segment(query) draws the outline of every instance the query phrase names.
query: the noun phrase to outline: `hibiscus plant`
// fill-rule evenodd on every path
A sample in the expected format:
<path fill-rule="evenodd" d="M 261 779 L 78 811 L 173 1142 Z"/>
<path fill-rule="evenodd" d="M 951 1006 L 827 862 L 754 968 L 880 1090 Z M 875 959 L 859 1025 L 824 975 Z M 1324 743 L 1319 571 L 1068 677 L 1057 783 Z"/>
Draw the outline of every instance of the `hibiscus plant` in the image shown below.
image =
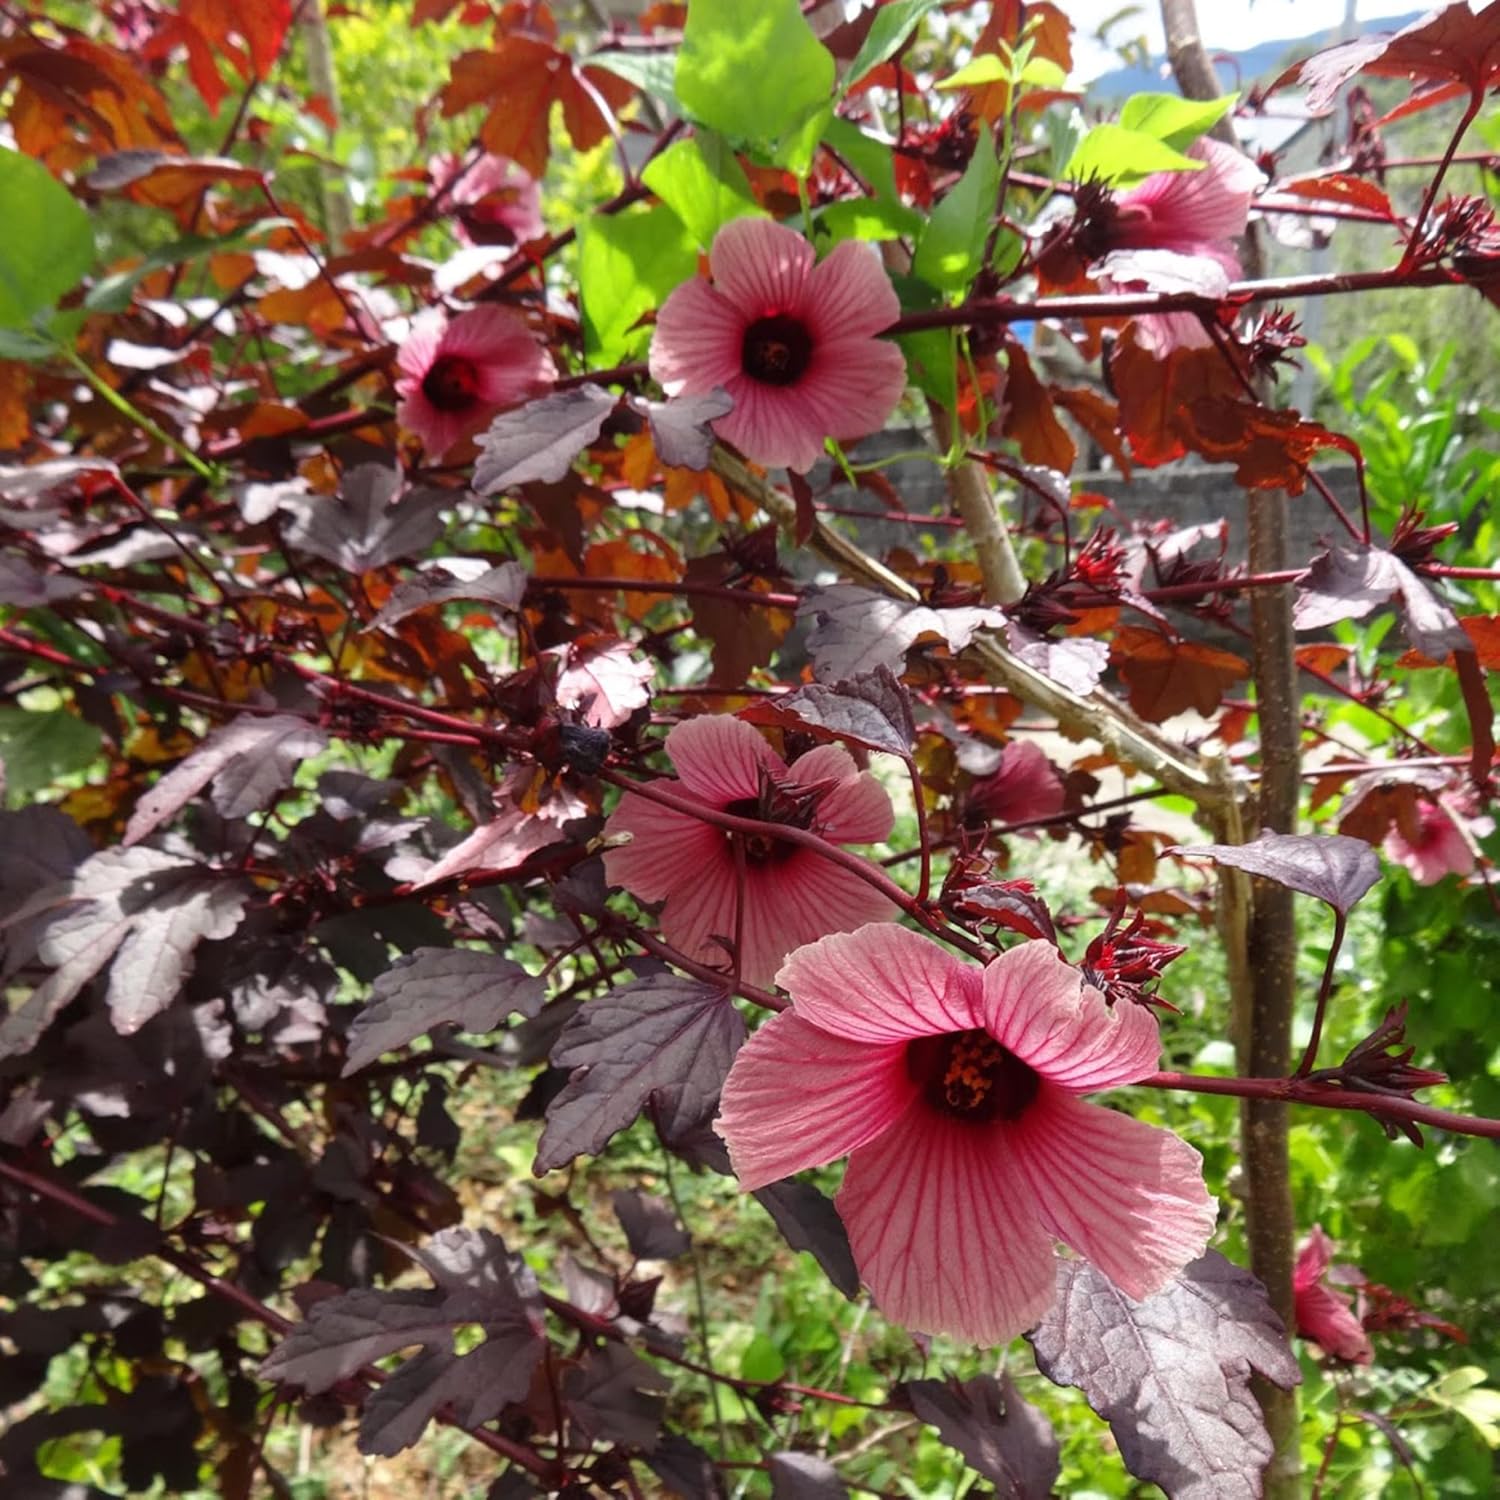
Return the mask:
<path fill-rule="evenodd" d="M 1011 0 L 695 0 L 638 7 L 440 0 L 348 8 L 307 0 L 0 5 L 0 786 L 0 1342 L 12 1419 L 0 1440 L 7 1496 L 352 1494 L 340 1471 L 451 1495 L 940 1496 L 982 1480 L 1003 1496 L 1489 1493 L 1500 1436 L 1495 1049 L 1500 967 L 1492 675 L 1500 666 L 1492 357 L 1500 288 L 1492 95 L 1500 79 L 1500 3 L 1464 5 L 1297 56 L 1226 94 L 1180 0 L 1162 0 L 1176 83 L 1117 100 L 1087 85 L 1083 7 Z M 1300 374 L 1314 307 L 1447 308 L 1475 388 L 1399 385 L 1426 355 L 1393 326 L 1317 386 Z"/>

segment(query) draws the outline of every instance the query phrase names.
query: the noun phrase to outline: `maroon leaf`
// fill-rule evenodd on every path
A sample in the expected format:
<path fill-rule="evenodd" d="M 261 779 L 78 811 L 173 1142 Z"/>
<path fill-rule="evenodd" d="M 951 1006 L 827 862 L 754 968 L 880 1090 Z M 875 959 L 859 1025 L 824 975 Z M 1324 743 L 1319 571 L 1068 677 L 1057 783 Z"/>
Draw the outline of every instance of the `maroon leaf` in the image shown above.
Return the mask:
<path fill-rule="evenodd" d="M 1054 924 L 1046 901 L 1028 879 L 978 884 L 958 891 L 945 899 L 955 909 L 983 921 L 993 921 L 1030 939 L 1044 938 L 1055 944 L 1057 940 Z"/>
<path fill-rule="evenodd" d="M 1024 1401 L 1008 1373 L 998 1378 L 984 1374 L 962 1383 L 954 1379 L 910 1381 L 897 1388 L 920 1420 L 936 1428 L 943 1440 L 962 1454 L 969 1465 L 996 1485 L 996 1495 L 1004 1500 L 1044 1500 L 1051 1495 L 1060 1471 L 1059 1441 L 1049 1421 L 1037 1408 Z"/>
<path fill-rule="evenodd" d="M 340 566 L 350 573 L 359 573 L 425 550 L 443 531 L 439 509 L 454 500 L 452 492 L 425 488 L 403 495 L 400 470 L 369 462 L 355 467 L 345 475 L 337 497 L 288 493 L 279 497 L 280 508 L 291 513 L 285 536 L 292 546 Z"/>
<path fill-rule="evenodd" d="M 633 1255 L 640 1259 L 675 1260 L 691 1247 L 691 1239 L 668 1200 L 633 1189 L 618 1189 L 612 1195 L 612 1203 Z"/>
<path fill-rule="evenodd" d="M 644 402 L 656 455 L 663 465 L 702 471 L 708 467 L 715 439 L 710 423 L 733 410 L 733 398 L 722 388 L 717 387 L 702 395 L 675 398 L 664 402 Z"/>
<path fill-rule="evenodd" d="M 505 807 L 488 823 L 482 824 L 424 871 L 415 883 L 419 889 L 473 870 L 501 872 L 517 868 L 531 855 L 543 848 L 564 840 L 567 836 L 556 821 L 524 811 L 513 804 Z"/>
<path fill-rule="evenodd" d="M 1389 599 L 1398 599 L 1409 640 L 1413 646 L 1435 660 L 1442 660 L 1451 651 L 1469 650 L 1471 644 L 1453 612 L 1397 557 L 1381 548 L 1339 544 L 1316 556 L 1299 584 L 1293 620 L 1297 630 L 1319 629 L 1343 619 L 1362 619 Z"/>
<path fill-rule="evenodd" d="M 101 193 L 116 192 L 144 182 L 157 175 L 170 180 L 173 188 L 204 189 L 218 181 L 250 186 L 262 180 L 262 172 L 237 160 L 221 157 L 193 157 L 154 149 L 131 148 L 103 155 L 85 180 L 89 190 Z"/>
<path fill-rule="evenodd" d="M 449 564 L 441 564 L 402 583 L 392 592 L 387 602 L 365 629 L 373 629 L 394 624 L 419 609 L 432 605 L 461 600 L 477 602 L 508 613 L 520 609 L 529 577 L 524 566 L 513 560 L 481 571 L 466 579 L 453 573 Z"/>
<path fill-rule="evenodd" d="M 472 1427 L 493 1419 L 507 1404 L 524 1399 L 544 1345 L 540 1298 L 533 1273 L 490 1231 L 453 1227 L 430 1239 L 423 1249 L 408 1249 L 435 1281 L 433 1291 L 356 1289 L 315 1303 L 307 1317 L 272 1351 L 261 1367 L 262 1377 L 299 1387 L 316 1396 L 374 1361 L 420 1343 L 425 1353 L 406 1363 L 367 1404 L 359 1444 L 361 1451 L 387 1457 L 413 1442 L 439 1407 L 449 1403 L 460 1425 Z M 478 1324 L 487 1340 L 467 1355 L 453 1354 L 454 1330 Z"/>
<path fill-rule="evenodd" d="M 725 1490 L 718 1471 L 709 1457 L 702 1449 L 680 1434 L 670 1433 L 662 1437 L 653 1452 L 646 1457 L 646 1463 L 670 1493 L 679 1496 L 684 1500 L 723 1500 Z"/>
<path fill-rule="evenodd" d="M 809 589 L 798 612 L 814 620 L 806 645 L 820 679 L 837 681 L 873 672 L 883 667 L 898 674 L 903 667 L 907 650 L 922 634 L 938 634 L 954 652 L 964 649 L 979 629 L 1004 625 L 1004 614 L 998 609 L 968 606 L 938 608 L 894 598 L 856 585 L 840 584 Z"/>
<path fill-rule="evenodd" d="M 42 573 L 26 559 L 16 554 L 0 554 L 0 604 L 26 609 L 43 607 L 86 591 L 88 585 L 80 581 Z"/>
<path fill-rule="evenodd" d="M 598 385 L 586 384 L 572 389 L 556 391 L 498 416 L 478 441 L 481 454 L 475 465 L 473 484 L 477 493 L 489 495 L 530 482 L 556 483 L 568 473 L 576 456 L 597 439 L 604 423 L 617 404 L 617 397 Z"/>
<path fill-rule="evenodd" d="M 1129 1471 L 1161 1485 L 1171 1500 L 1256 1500 L 1273 1447 L 1250 1387 L 1252 1370 L 1285 1389 L 1300 1382 L 1299 1366 L 1261 1283 L 1211 1250 L 1188 1266 L 1165 1290 L 1141 1302 L 1131 1300 L 1084 1260 L 1058 1261 L 1058 1299 L 1029 1338 L 1042 1373 L 1055 1383 L 1077 1387 L 1109 1425 Z"/>
<path fill-rule="evenodd" d="M 753 1195 L 769 1212 L 791 1249 L 812 1254 L 837 1290 L 851 1300 L 859 1293 L 860 1280 L 845 1228 L 831 1200 L 810 1184 L 787 1179 L 755 1191 Z"/>
<path fill-rule="evenodd" d="M 838 741 L 909 758 L 915 735 L 909 700 L 904 689 L 888 669 L 880 666 L 873 672 L 831 684 L 811 682 L 781 696 L 764 700 L 742 711 L 741 717 L 752 723 L 802 729 L 821 741 Z"/>
<path fill-rule="evenodd" d="M 1380 862 L 1373 849 L 1364 840 L 1343 835 L 1292 835 L 1263 831 L 1259 838 L 1242 845 L 1173 846 L 1165 852 L 1190 857 L 1206 858 L 1269 880 L 1325 902 L 1344 915 L 1380 880 Z"/>
<path fill-rule="evenodd" d="M 768 1462 L 772 1500 L 848 1500 L 849 1492 L 830 1461 L 815 1454 L 788 1451 L 770 1455 Z"/>
<path fill-rule="evenodd" d="M 213 781 L 212 802 L 224 818 L 239 819 L 264 807 L 275 793 L 290 785 L 299 763 L 327 749 L 328 736 L 315 724 L 295 715 L 244 715 L 213 733 L 139 799 L 121 840 L 126 847 L 140 841 L 183 808 L 205 786 Z"/>
<path fill-rule="evenodd" d="M 654 1104 L 660 1126 L 667 1135 L 681 1135 L 712 1116 L 728 1068 L 745 1035 L 744 1022 L 723 988 L 670 974 L 633 981 L 584 1006 L 567 1025 L 552 1052 L 553 1065 L 576 1070 L 549 1108 L 533 1169 L 539 1175 L 565 1164 L 580 1154 L 597 1154 L 609 1139 L 632 1122 L 648 1104 Z"/>
<path fill-rule="evenodd" d="M 421 948 L 400 958 L 373 984 L 370 999 L 351 1024 L 342 1076 L 348 1076 L 378 1059 L 383 1053 L 401 1048 L 438 1025 L 451 1024 L 466 1033 L 493 1031 L 507 1015 L 535 1016 L 545 997 L 545 985 L 507 957 L 472 949 Z"/>
<path fill-rule="evenodd" d="M 664 1393 L 671 1389 L 671 1383 L 661 1372 L 618 1343 L 611 1342 L 587 1351 L 582 1366 L 568 1371 L 563 1382 L 564 1403 L 575 1424 L 589 1437 L 625 1444 L 649 1453 L 656 1446 L 665 1405 Z"/>

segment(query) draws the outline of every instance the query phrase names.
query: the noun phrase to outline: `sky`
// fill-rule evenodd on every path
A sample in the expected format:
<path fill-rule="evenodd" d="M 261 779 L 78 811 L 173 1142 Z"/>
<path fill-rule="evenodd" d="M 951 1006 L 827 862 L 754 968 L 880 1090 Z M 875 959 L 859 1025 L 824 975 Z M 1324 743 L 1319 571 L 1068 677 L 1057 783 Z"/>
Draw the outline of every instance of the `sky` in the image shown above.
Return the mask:
<path fill-rule="evenodd" d="M 1199 27 L 1209 50 L 1235 50 L 1268 40 L 1332 33 L 1342 22 L 1346 0 L 1197 0 Z M 1115 53 L 1092 37 L 1102 23 L 1125 8 L 1131 0 L 1055 0 L 1074 23 L 1075 75 L 1086 81 L 1119 65 Z M 1145 33 L 1152 55 L 1161 56 L 1165 48 L 1157 0 L 1141 0 L 1136 13 L 1122 20 L 1109 34 L 1117 43 Z M 1362 23 L 1434 7 L 1421 0 L 1356 0 L 1356 14 Z"/>

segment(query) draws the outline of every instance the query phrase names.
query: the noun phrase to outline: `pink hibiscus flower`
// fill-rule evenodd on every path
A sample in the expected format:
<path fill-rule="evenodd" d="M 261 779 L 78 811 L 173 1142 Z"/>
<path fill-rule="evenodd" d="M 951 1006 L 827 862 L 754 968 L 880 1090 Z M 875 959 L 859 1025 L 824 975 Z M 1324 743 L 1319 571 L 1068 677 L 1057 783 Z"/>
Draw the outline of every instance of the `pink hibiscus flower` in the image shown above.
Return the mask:
<path fill-rule="evenodd" d="M 1141 1005 L 1108 1005 L 1045 941 L 1024 942 L 979 969 L 909 929 L 887 923 L 824 939 L 792 954 L 777 976 L 794 1005 L 765 1024 L 739 1052 L 726 1082 L 717 1123 L 742 1187 L 750 1190 L 848 1154 L 849 1164 L 837 1202 L 860 1272 L 884 1315 L 910 1328 L 997 1346 L 1034 1324 L 1052 1303 L 1055 1290 L 1053 1240 L 1063 1240 L 1134 1299 L 1156 1292 L 1204 1249 L 1215 1222 L 1215 1202 L 1205 1191 L 1199 1154 L 1172 1133 L 1080 1099 L 1078 1094 L 1135 1082 L 1155 1072 L 1160 1045 L 1155 1018 Z"/>
<path fill-rule="evenodd" d="M 553 362 L 517 312 L 488 304 L 468 311 L 444 326 L 440 318 L 420 318 L 398 353 L 398 421 L 421 438 L 427 453 L 438 461 L 463 437 L 473 434 L 500 409 L 519 403 L 547 389 L 557 377 Z"/>
<path fill-rule="evenodd" d="M 1000 764 L 992 774 L 976 780 L 969 790 L 968 801 L 987 821 L 1006 824 L 1053 816 L 1061 812 L 1064 805 L 1064 788 L 1054 768 L 1040 747 L 1029 741 L 1013 740 L 1004 747 Z"/>
<path fill-rule="evenodd" d="M 1434 885 L 1451 873 L 1465 876 L 1472 873 L 1476 862 L 1473 850 L 1455 812 L 1442 797 L 1435 801 L 1421 800 L 1417 805 L 1417 827 L 1413 830 L 1404 830 L 1399 823 L 1391 828 L 1383 843 L 1383 851 L 1387 858 L 1406 867 L 1416 882 L 1423 885 Z"/>
<path fill-rule="evenodd" d="M 822 456 L 825 437 L 847 442 L 881 429 L 905 388 L 905 360 L 898 347 L 873 336 L 899 316 L 899 301 L 872 245 L 845 241 L 817 265 L 813 247 L 798 233 L 766 219 L 740 219 L 721 227 L 709 252 L 714 285 L 698 278 L 676 287 L 660 310 L 651 347 L 650 371 L 669 396 L 703 394 L 722 386 L 734 400 L 733 411 L 712 423 L 717 433 L 755 463 L 806 471 Z"/>
<path fill-rule="evenodd" d="M 1195 291 L 1218 297 L 1243 272 L 1233 242 L 1245 233 L 1251 199 L 1265 177 L 1247 156 L 1216 140 L 1204 137 L 1188 148 L 1186 155 L 1207 163 L 1201 171 L 1161 172 L 1105 202 L 1096 219 L 1080 229 L 1080 241 L 1099 262 L 1089 269 L 1105 290 Z M 1162 358 L 1174 348 L 1205 346 L 1211 341 L 1196 315 L 1179 313 L 1148 315 L 1135 320 L 1141 345 Z"/>
<path fill-rule="evenodd" d="M 1316 1224 L 1300 1249 L 1294 1269 L 1295 1317 L 1299 1336 L 1316 1343 L 1331 1357 L 1357 1364 L 1370 1364 L 1373 1359 L 1373 1348 L 1365 1331 L 1352 1309 L 1350 1296 L 1333 1291 L 1325 1282 L 1333 1248 L 1332 1242 Z"/>
<path fill-rule="evenodd" d="M 443 195 L 456 212 L 455 231 L 462 244 L 502 245 L 523 244 L 547 233 L 541 214 L 538 184 L 520 165 L 506 157 L 485 152 Z M 460 171 L 461 157 L 444 153 L 431 158 L 427 171 L 435 190 L 442 190 Z"/>
<path fill-rule="evenodd" d="M 729 950 L 715 938 L 734 939 L 740 850 L 744 861 L 744 908 L 741 924 L 740 973 L 751 984 L 768 985 L 789 950 L 827 934 L 894 917 L 894 905 L 865 881 L 811 850 L 770 838 L 744 838 L 634 794 L 626 794 L 606 825 L 606 834 L 631 833 L 632 843 L 605 851 L 606 876 L 645 901 L 666 901 L 659 923 L 664 940 L 690 957 L 718 965 Z M 886 792 L 869 772 L 860 772 L 842 746 L 819 746 L 787 766 L 752 726 L 731 716 L 709 716 L 680 722 L 666 737 L 665 747 L 681 780 L 672 791 L 718 811 L 811 829 L 837 844 L 863 844 L 886 838 L 894 815 Z"/>

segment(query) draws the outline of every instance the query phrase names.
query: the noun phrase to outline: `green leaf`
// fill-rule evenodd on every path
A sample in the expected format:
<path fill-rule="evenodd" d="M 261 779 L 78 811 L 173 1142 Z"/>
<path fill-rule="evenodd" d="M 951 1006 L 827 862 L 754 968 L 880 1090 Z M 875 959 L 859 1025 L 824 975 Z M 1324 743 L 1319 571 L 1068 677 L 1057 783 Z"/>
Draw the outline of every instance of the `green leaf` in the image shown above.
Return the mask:
<path fill-rule="evenodd" d="M 680 141 L 656 158 L 641 173 L 645 185 L 675 213 L 704 250 L 709 248 L 720 226 L 739 217 L 765 214 L 757 203 L 744 172 L 734 154 L 722 137 L 711 131 L 700 131 L 689 139 Z"/>
<path fill-rule="evenodd" d="M 975 56 L 970 62 L 936 84 L 938 90 L 945 91 L 976 87 L 1010 79 L 1013 68 L 1012 61 L 991 52 Z"/>
<path fill-rule="evenodd" d="M 771 1382 L 778 1380 L 786 1373 L 785 1361 L 775 1343 L 766 1335 L 757 1333 L 751 1340 L 741 1357 L 741 1374 L 743 1379 Z"/>
<path fill-rule="evenodd" d="M 674 113 L 680 114 L 682 109 L 675 90 L 676 51 L 641 53 L 605 51 L 588 55 L 587 67 L 601 69 L 619 76 L 662 102 Z"/>
<path fill-rule="evenodd" d="M 1485 1386 L 1486 1372 L 1479 1366 L 1465 1366 L 1448 1373 L 1420 1393 L 1429 1400 L 1460 1415 L 1473 1425 L 1486 1445 L 1492 1449 L 1500 1448 L 1500 1392 Z"/>
<path fill-rule="evenodd" d="M 1201 171 L 1205 164 L 1184 155 L 1156 137 L 1115 124 L 1102 124 L 1089 131 L 1064 168 L 1063 176 L 1079 182 L 1095 178 L 1115 187 L 1129 187 L 1158 172 L 1174 170 Z"/>
<path fill-rule="evenodd" d="M 39 162 L 16 151 L 0 147 L 0 246 L 0 328 L 22 328 L 52 306 L 82 278 L 94 260 L 94 242 L 87 212 Z"/>
<path fill-rule="evenodd" d="M 836 240 L 854 239 L 872 241 L 890 240 L 914 235 L 920 231 L 923 221 L 918 213 L 902 204 L 870 198 L 860 198 L 837 202 L 822 210 L 817 219 L 818 227 Z"/>
<path fill-rule="evenodd" d="M 996 213 L 1000 181 L 1000 170 L 988 124 L 981 124 L 973 155 L 961 179 L 934 208 L 915 250 L 912 269 L 916 276 L 942 291 L 959 292 L 966 288 L 980 268 L 987 238 Z"/>
<path fill-rule="evenodd" d="M 847 70 L 841 94 L 875 68 L 894 56 L 906 42 L 922 18 L 939 4 L 942 0 L 895 0 L 878 11 L 862 45 Z"/>
<path fill-rule="evenodd" d="M 39 792 L 51 787 L 59 778 L 85 770 L 100 752 L 101 732 L 64 708 L 45 712 L 8 707 L 0 710 L 0 760 L 4 767 L 5 800 L 12 806 L 23 805 Z"/>
<path fill-rule="evenodd" d="M 0 327 L 0 360 L 27 362 L 47 360 L 58 352 L 58 346 L 55 341 L 40 334 L 20 329 L 11 329 Z"/>
<path fill-rule="evenodd" d="M 697 273 L 697 250 L 693 239 L 675 213 L 665 206 L 613 215 L 595 215 L 584 221 L 579 230 L 579 271 L 586 353 L 592 364 L 614 364 L 637 353 L 649 341 L 649 329 L 633 327 L 646 312 L 658 307 L 676 285 Z"/>
<path fill-rule="evenodd" d="M 951 412 L 957 405 L 956 333 L 950 329 L 935 329 L 897 336 L 896 341 L 906 357 L 910 383 L 931 399 Z M 931 286 L 910 276 L 894 276 L 892 280 L 899 296 L 903 312 L 922 311 L 941 306 L 943 299 Z"/>
<path fill-rule="evenodd" d="M 813 33 L 796 0 L 691 0 L 677 65 L 676 90 L 683 109 L 697 120 L 737 140 L 776 141 L 797 127 L 829 101 L 835 81 L 834 58 Z"/>
<path fill-rule="evenodd" d="M 1212 101 L 1194 101 L 1170 94 L 1147 93 L 1134 95 L 1127 99 L 1121 111 L 1119 124 L 1122 128 L 1149 136 L 1179 151 L 1183 151 L 1227 115 L 1237 101 L 1238 93 L 1232 93 Z"/>

